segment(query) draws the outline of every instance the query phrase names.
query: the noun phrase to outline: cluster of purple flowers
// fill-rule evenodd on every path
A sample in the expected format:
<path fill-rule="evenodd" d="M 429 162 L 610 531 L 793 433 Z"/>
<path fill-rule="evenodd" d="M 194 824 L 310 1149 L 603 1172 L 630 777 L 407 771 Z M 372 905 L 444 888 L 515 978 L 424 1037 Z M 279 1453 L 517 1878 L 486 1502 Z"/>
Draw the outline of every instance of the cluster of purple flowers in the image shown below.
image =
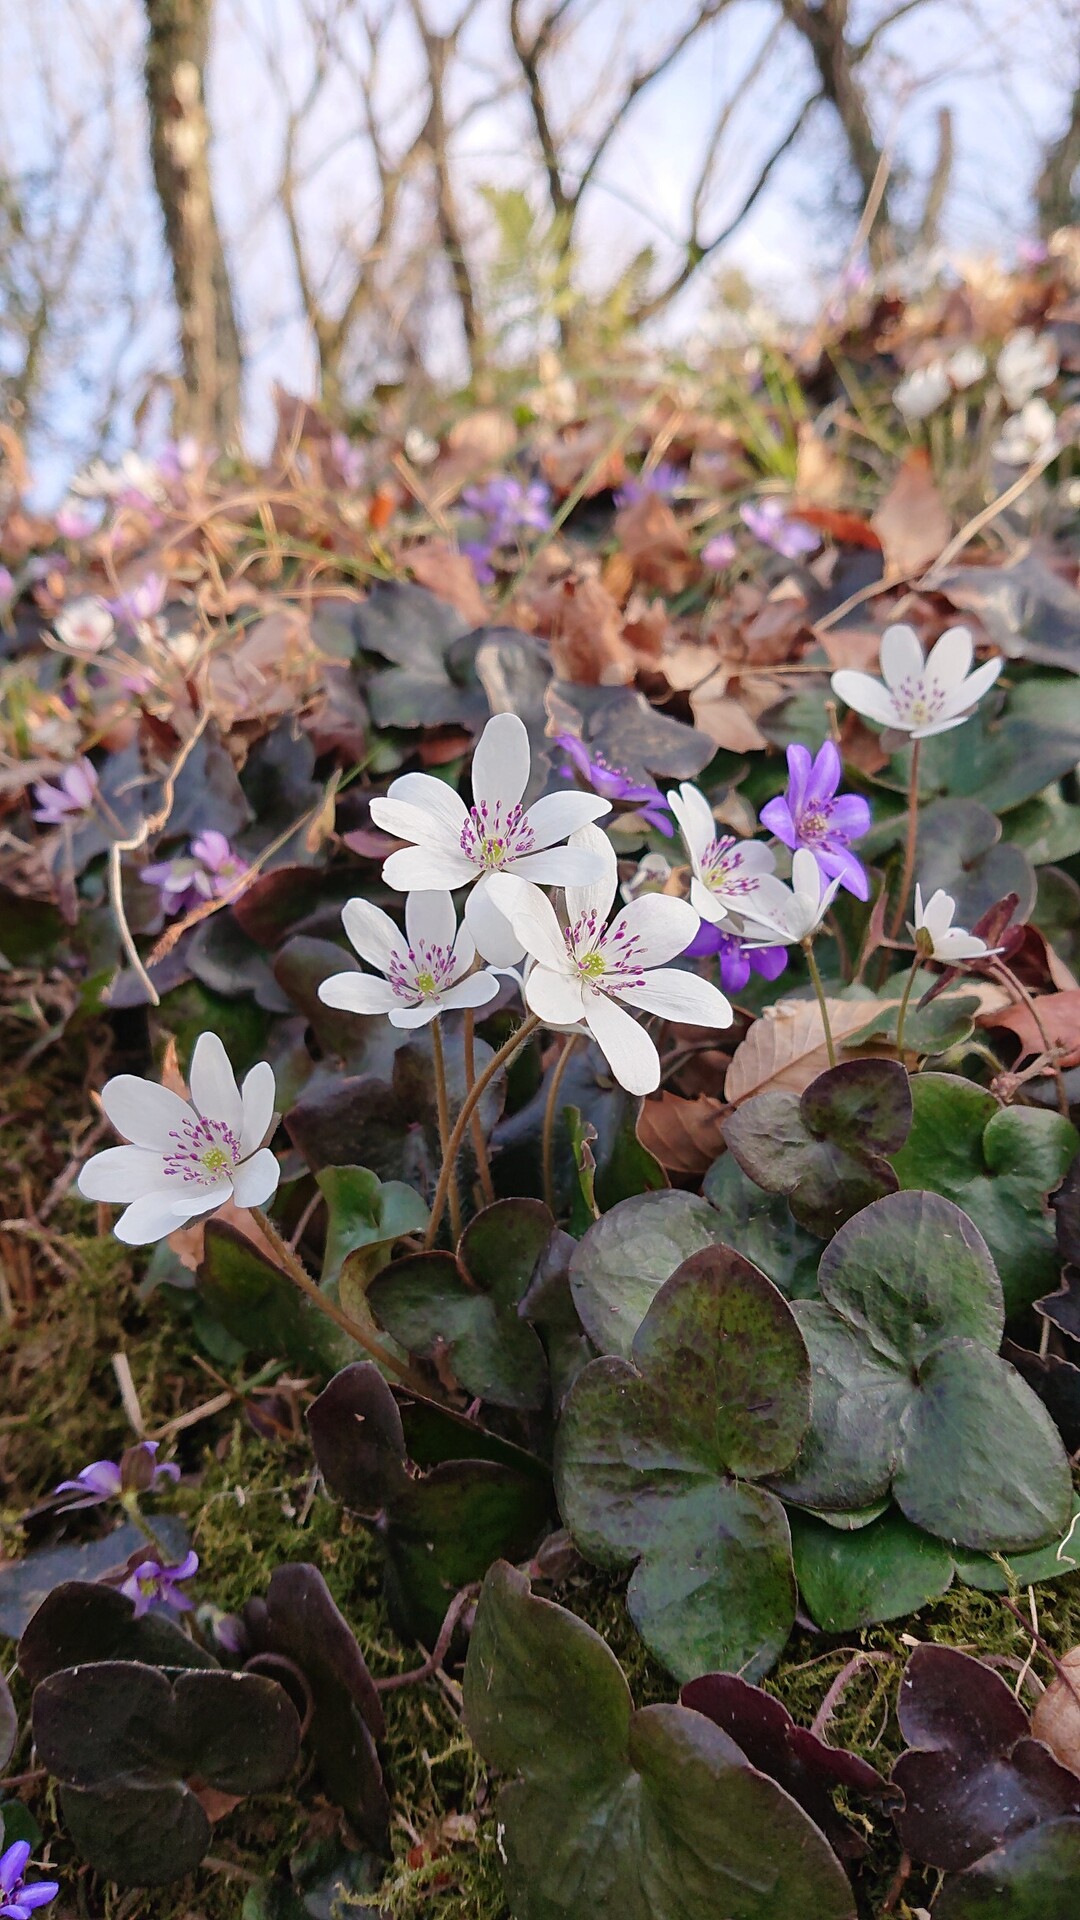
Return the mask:
<path fill-rule="evenodd" d="M 667 501 L 682 488 L 686 479 L 685 471 L 673 463 L 660 461 L 654 468 L 635 474 L 628 474 L 621 487 L 614 492 L 614 504 L 621 510 L 652 494 Z"/>
<path fill-rule="evenodd" d="M 481 538 L 461 542 L 461 551 L 471 559 L 477 580 L 482 584 L 489 584 L 496 578 L 492 560 L 498 550 L 512 543 L 521 530 L 545 531 L 550 523 L 550 491 L 543 482 L 525 483 L 511 476 L 503 476 L 463 489 L 460 505 L 484 524 Z"/>
<path fill-rule="evenodd" d="M 214 829 L 208 829 L 191 841 L 188 854 L 150 865 L 142 870 L 141 877 L 144 882 L 159 889 L 163 911 L 168 918 L 186 912 L 210 899 L 221 897 L 248 869 L 248 863 L 232 849 L 225 835 Z"/>
<path fill-rule="evenodd" d="M 64 769 L 55 785 L 40 780 L 33 786 L 33 796 L 36 802 L 33 817 L 39 823 L 48 826 L 57 826 L 87 816 L 92 810 L 98 785 L 98 777 L 92 762 L 84 755 Z"/>
<path fill-rule="evenodd" d="M 648 825 L 671 837 L 673 829 L 665 796 L 655 785 L 634 780 L 626 770 L 611 766 L 599 751 L 589 749 L 579 737 L 567 731 L 554 736 L 555 742 L 568 757 L 559 770 L 561 777 L 570 778 L 576 773 L 595 792 L 603 797 L 638 810 Z"/>
<path fill-rule="evenodd" d="M 695 938 L 684 951 L 684 957 L 695 958 L 717 955 L 722 986 L 730 995 L 745 990 L 753 971 L 769 982 L 777 979 L 787 966 L 788 950 L 783 945 L 757 946 L 702 919 Z"/>
<path fill-rule="evenodd" d="M 31 1885 L 26 1884 L 25 1873 L 31 1854 L 30 1843 L 18 1840 L 0 1855 L 0 1920 L 29 1920 L 34 1911 L 40 1909 L 55 1899 L 60 1890 L 59 1882 L 44 1879 Z"/>
<path fill-rule="evenodd" d="M 157 1461 L 158 1441 L 143 1441 L 126 1450 L 119 1461 L 95 1461 L 80 1470 L 74 1479 L 62 1481 L 54 1491 L 77 1493 L 80 1497 L 65 1504 L 59 1511 L 70 1511 L 99 1505 L 113 1499 L 122 1499 L 157 1490 L 163 1482 L 176 1482 L 179 1478 L 179 1468 L 173 1463 Z"/>
<path fill-rule="evenodd" d="M 838 794 L 843 765 L 834 743 L 827 740 L 814 758 L 804 746 L 795 743 L 787 749 L 789 778 L 786 793 L 772 800 L 761 810 L 761 821 L 786 847 L 811 851 L 825 880 L 839 878 L 841 885 L 863 902 L 869 897 L 869 882 L 864 868 L 851 849 L 851 842 L 862 837 L 869 829 L 871 816 L 868 802 L 859 796 Z"/>

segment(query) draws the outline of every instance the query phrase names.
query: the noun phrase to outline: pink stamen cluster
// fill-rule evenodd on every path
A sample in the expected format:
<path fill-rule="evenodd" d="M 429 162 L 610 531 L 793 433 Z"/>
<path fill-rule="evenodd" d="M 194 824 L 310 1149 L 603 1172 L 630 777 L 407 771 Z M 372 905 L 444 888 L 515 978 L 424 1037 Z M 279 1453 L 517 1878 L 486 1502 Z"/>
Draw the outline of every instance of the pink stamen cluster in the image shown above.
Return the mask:
<path fill-rule="evenodd" d="M 739 875 L 739 871 L 745 860 L 738 841 L 733 836 L 724 836 L 711 842 L 702 855 L 701 863 L 703 879 L 710 888 L 736 894 L 748 894 L 756 891 L 758 876 L 751 874 Z"/>
<path fill-rule="evenodd" d="M 920 676 L 909 676 L 892 690 L 894 702 L 899 713 L 922 724 L 930 723 L 939 716 L 947 697 L 946 690 L 932 680 L 926 680 Z"/>
<path fill-rule="evenodd" d="M 534 831 L 526 824 L 523 808 L 517 803 L 508 810 L 504 821 L 502 817 L 502 802 L 496 802 L 493 809 L 486 801 L 472 808 L 461 829 L 460 844 L 462 852 L 480 868 L 490 871 L 502 868 L 507 861 L 521 857 L 531 852 L 534 844 Z"/>
<path fill-rule="evenodd" d="M 170 1137 L 180 1144 L 163 1158 L 165 1173 L 188 1183 L 205 1183 L 208 1175 L 214 1176 L 240 1163 L 240 1145 L 236 1136 L 224 1121 L 205 1117 L 183 1122 L 181 1128 L 170 1130 Z"/>
<path fill-rule="evenodd" d="M 404 952 L 397 950 L 392 955 L 386 976 L 395 994 L 412 1001 L 418 993 L 424 998 L 434 998 L 454 982 L 456 970 L 453 950 L 438 944 L 433 946 L 410 947 Z M 433 983 L 429 986 L 421 985 L 421 975 L 427 975 Z"/>
<path fill-rule="evenodd" d="M 621 920 L 605 931 L 600 929 L 597 912 L 593 908 L 583 913 L 567 930 L 565 935 L 568 952 L 578 972 L 585 981 L 605 991 L 617 991 L 622 988 L 643 985 L 645 978 L 644 970 L 637 956 L 641 944 L 640 936 L 629 934 Z"/>

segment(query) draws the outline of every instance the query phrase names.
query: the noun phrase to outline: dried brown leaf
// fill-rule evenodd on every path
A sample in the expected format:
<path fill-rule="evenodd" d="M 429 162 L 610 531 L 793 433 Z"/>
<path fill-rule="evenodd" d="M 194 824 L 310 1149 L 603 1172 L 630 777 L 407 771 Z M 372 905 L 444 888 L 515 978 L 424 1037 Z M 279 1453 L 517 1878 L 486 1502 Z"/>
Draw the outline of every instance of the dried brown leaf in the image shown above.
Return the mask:
<path fill-rule="evenodd" d="M 928 454 L 921 447 L 908 453 L 890 489 L 871 518 L 870 524 L 880 541 L 884 553 L 886 578 L 898 580 L 918 576 L 937 558 L 951 536 L 952 520 L 934 481 Z"/>
<path fill-rule="evenodd" d="M 636 581 L 670 595 L 682 593 L 698 570 L 687 537 L 669 505 L 658 494 L 646 492 L 616 515 L 615 534 Z"/>
<path fill-rule="evenodd" d="M 633 651 L 624 643 L 621 610 L 599 580 L 567 578 L 545 591 L 534 601 L 541 632 L 547 633 L 556 678 L 584 685 L 622 685 L 633 681 L 636 665 Z"/>
<path fill-rule="evenodd" d="M 725 1098 L 732 1106 L 767 1087 L 802 1092 L 829 1064 L 821 1013 L 816 1000 L 787 1000 L 767 1009 L 754 1024 L 732 1058 L 725 1081 Z M 854 1000 L 828 999 L 827 1004 L 831 1030 L 837 1046 L 866 1025 L 887 1002 L 868 999 Z"/>
<path fill-rule="evenodd" d="M 405 558 L 415 581 L 449 604 L 472 626 L 479 627 L 488 624 L 489 610 L 476 580 L 472 564 L 467 555 L 454 551 L 446 541 L 434 539 L 411 548 Z"/>
<path fill-rule="evenodd" d="M 703 1174 L 725 1148 L 721 1124 L 729 1109 L 724 1102 L 708 1095 L 687 1099 L 665 1090 L 658 1097 L 647 1099 L 642 1105 L 637 1124 L 637 1137 L 642 1146 L 658 1160 L 668 1174 L 674 1176 L 697 1176 Z"/>

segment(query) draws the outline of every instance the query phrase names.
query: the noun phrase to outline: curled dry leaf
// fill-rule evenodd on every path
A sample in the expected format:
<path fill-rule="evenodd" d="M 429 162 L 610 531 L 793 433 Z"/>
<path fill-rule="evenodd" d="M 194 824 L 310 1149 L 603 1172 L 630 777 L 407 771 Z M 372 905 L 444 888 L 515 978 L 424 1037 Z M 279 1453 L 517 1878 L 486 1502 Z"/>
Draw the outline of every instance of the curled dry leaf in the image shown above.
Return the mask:
<path fill-rule="evenodd" d="M 546 590 L 534 603 L 541 630 L 548 637 L 556 678 L 584 685 L 621 686 L 634 680 L 635 656 L 623 637 L 622 616 L 615 600 L 599 580 L 567 578 Z"/>
<path fill-rule="evenodd" d="M 1050 1045 L 1059 1049 L 1058 1062 L 1063 1068 L 1080 1064 L 1080 990 L 1074 990 L 1037 996 L 1034 1001 L 1039 1020 L 1027 1004 L 1010 1005 L 982 1013 L 977 1022 L 981 1026 L 1007 1030 L 1016 1035 L 1022 1045 L 1017 1066 L 1044 1053 L 1046 1045 L 1038 1027 L 1040 1021 Z M 1052 1071 L 1049 1064 L 1044 1071 Z"/>
<path fill-rule="evenodd" d="M 771 1007 L 756 1021 L 734 1055 L 725 1080 L 725 1097 L 730 1107 L 768 1086 L 800 1093 L 830 1065 L 821 1014 L 816 1001 L 788 1000 Z M 828 999 L 827 1008 L 834 1041 L 838 1043 L 865 1027 L 884 1003 L 878 1001 Z"/>
<path fill-rule="evenodd" d="M 454 551 L 447 541 L 432 539 L 411 548 L 407 556 L 407 563 L 414 578 L 418 583 L 449 604 L 473 627 L 485 626 L 489 619 L 489 609 L 479 588 L 472 564 L 467 555 Z"/>
<path fill-rule="evenodd" d="M 1063 1655 L 1059 1664 L 1060 1668 L 1035 1707 L 1031 1724 L 1032 1734 L 1047 1745 L 1059 1761 L 1073 1772 L 1080 1775 L 1080 1647 L 1074 1647 Z"/>
<path fill-rule="evenodd" d="M 672 595 L 683 592 L 697 570 L 686 535 L 668 504 L 656 493 L 646 492 L 617 514 L 614 530 L 635 581 Z"/>
<path fill-rule="evenodd" d="M 952 521 L 935 483 L 928 454 L 920 447 L 908 453 L 891 488 L 871 518 L 870 525 L 880 540 L 884 555 L 886 578 L 899 579 L 920 575 L 940 554 L 952 532 Z"/>
<path fill-rule="evenodd" d="M 637 1123 L 637 1137 L 642 1146 L 657 1159 L 670 1176 L 697 1176 L 705 1173 L 724 1149 L 722 1122 L 728 1110 L 725 1103 L 708 1095 L 687 1099 L 664 1090 L 659 1096 L 644 1101 Z"/>

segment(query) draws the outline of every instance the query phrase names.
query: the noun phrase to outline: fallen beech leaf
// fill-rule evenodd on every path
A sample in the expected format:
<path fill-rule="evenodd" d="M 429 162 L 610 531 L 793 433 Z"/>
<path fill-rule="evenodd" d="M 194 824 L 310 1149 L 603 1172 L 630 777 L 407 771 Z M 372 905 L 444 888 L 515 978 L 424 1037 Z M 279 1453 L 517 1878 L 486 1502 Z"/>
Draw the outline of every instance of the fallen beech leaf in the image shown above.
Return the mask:
<path fill-rule="evenodd" d="M 322 661 L 311 639 L 309 621 L 296 609 L 274 611 L 251 627 L 243 639 L 211 657 L 208 673 L 212 709 L 223 733 L 241 721 L 295 713 L 308 693 L 314 691 L 322 677 Z"/>
<path fill-rule="evenodd" d="M 728 1110 L 723 1101 L 707 1095 L 688 1100 L 665 1090 L 658 1097 L 644 1100 L 637 1122 L 637 1137 L 641 1145 L 672 1175 L 699 1175 L 704 1173 L 725 1148 L 721 1122 Z"/>
<path fill-rule="evenodd" d="M 899 580 L 921 574 L 939 555 L 952 533 L 952 521 L 934 481 L 928 454 L 922 449 L 913 449 L 907 455 L 891 488 L 873 515 L 870 524 L 878 537 L 884 553 L 886 577 Z"/>
<path fill-rule="evenodd" d="M 600 492 L 619 487 L 626 480 L 626 465 L 621 445 L 611 443 L 617 439 L 607 418 L 584 424 L 576 424 L 565 428 L 541 454 L 540 465 L 544 477 L 558 495 L 567 495 L 583 482 L 582 497 L 589 498 Z"/>
<path fill-rule="evenodd" d="M 1062 1656 L 1060 1665 L 1070 1677 L 1066 1679 L 1058 1672 L 1034 1708 L 1031 1723 L 1032 1734 L 1048 1746 L 1059 1761 L 1075 1773 L 1080 1774 L 1080 1647 L 1073 1647 Z"/>
<path fill-rule="evenodd" d="M 817 432 L 810 421 L 800 421 L 797 430 L 797 458 L 794 491 L 796 508 L 801 517 L 807 517 L 807 507 L 835 508 L 843 497 L 848 485 L 846 465 L 828 441 Z"/>
<path fill-rule="evenodd" d="M 537 598 L 536 607 L 541 632 L 547 633 L 556 678 L 583 685 L 625 685 L 633 680 L 636 666 L 634 655 L 623 639 L 621 610 L 598 579 L 565 579 Z"/>
<path fill-rule="evenodd" d="M 725 1081 L 725 1097 L 730 1107 L 768 1086 L 801 1092 L 830 1065 L 819 1006 L 815 1000 L 783 1001 L 771 1007 L 756 1021 L 732 1058 Z M 865 1027 L 886 1001 L 828 999 L 827 1004 L 831 1029 L 835 1043 Z"/>
<path fill-rule="evenodd" d="M 472 564 L 467 555 L 455 552 L 446 541 L 430 540 L 410 549 L 405 558 L 415 581 L 454 607 L 466 621 L 477 627 L 488 623 L 488 609 L 477 583 Z"/>
<path fill-rule="evenodd" d="M 739 754 L 763 750 L 769 744 L 741 699 L 722 693 L 723 678 L 719 676 L 699 695 L 691 695 L 691 706 L 696 726 L 710 737 L 717 747 Z"/>
<path fill-rule="evenodd" d="M 1037 996 L 1034 1002 L 1046 1036 L 1052 1046 L 1063 1048 L 1058 1064 L 1064 1067 L 1080 1064 L 1080 990 L 1074 990 Z M 1035 1058 L 1044 1051 L 1044 1042 L 1034 1015 L 1026 1004 L 1014 1004 L 1002 1008 L 985 1012 L 978 1016 L 977 1024 L 983 1027 L 1009 1030 L 1021 1041 L 1021 1051 L 1016 1064 Z"/>
<path fill-rule="evenodd" d="M 647 492 L 617 514 L 615 522 L 616 537 L 637 581 L 671 595 L 683 592 L 697 570 L 686 535 L 668 504 L 658 494 Z"/>
<path fill-rule="evenodd" d="M 831 670 L 847 668 L 878 675 L 881 632 L 877 627 L 845 626 L 838 628 L 829 628 L 817 635 Z"/>

